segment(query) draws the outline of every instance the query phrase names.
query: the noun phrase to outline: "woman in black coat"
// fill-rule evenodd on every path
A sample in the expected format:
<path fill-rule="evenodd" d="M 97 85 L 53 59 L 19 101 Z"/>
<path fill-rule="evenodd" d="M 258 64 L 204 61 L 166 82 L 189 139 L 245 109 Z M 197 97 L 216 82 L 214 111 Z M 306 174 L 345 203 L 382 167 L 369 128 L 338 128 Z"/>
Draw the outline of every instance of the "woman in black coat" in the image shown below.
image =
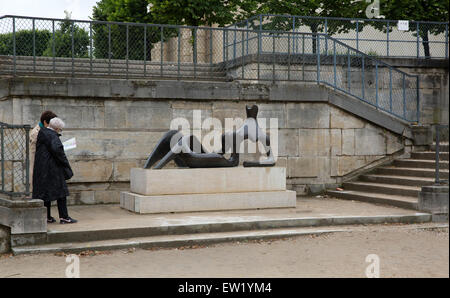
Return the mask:
<path fill-rule="evenodd" d="M 47 208 L 47 222 L 52 223 L 56 221 L 50 214 L 51 201 L 57 200 L 58 210 L 61 224 L 68 223 L 74 223 L 78 221 L 69 217 L 67 209 L 67 203 L 66 198 L 69 194 L 68 188 L 65 180 L 70 179 L 73 175 L 72 170 L 65 154 L 63 146 L 59 138 L 61 132 L 65 122 L 58 118 L 54 118 L 50 120 L 48 128 L 41 128 L 37 137 L 35 159 L 33 173 L 33 199 L 39 199 L 44 200 L 44 204 Z"/>

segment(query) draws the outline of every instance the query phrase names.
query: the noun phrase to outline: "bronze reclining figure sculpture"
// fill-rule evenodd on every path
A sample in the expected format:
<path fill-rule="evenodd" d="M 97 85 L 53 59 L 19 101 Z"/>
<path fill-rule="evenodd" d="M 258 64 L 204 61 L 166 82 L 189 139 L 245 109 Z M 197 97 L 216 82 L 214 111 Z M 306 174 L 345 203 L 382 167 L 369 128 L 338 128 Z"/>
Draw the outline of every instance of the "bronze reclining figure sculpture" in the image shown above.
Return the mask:
<path fill-rule="evenodd" d="M 144 166 L 145 170 L 155 165 L 152 169 L 161 169 L 169 162 L 173 160 L 178 167 L 199 168 L 228 167 L 235 167 L 239 165 L 239 153 L 237 149 L 245 139 L 254 142 L 261 141 L 267 153 L 267 159 L 263 161 L 247 161 L 243 163 L 243 167 L 269 167 L 275 165 L 275 160 L 270 145 L 270 137 L 266 135 L 258 125 L 257 120 L 258 107 L 254 105 L 251 107 L 246 106 L 246 112 L 247 118 L 242 126 L 238 129 L 231 132 L 225 132 L 221 137 L 221 148 L 220 152 L 207 152 L 196 137 L 192 135 L 184 136 L 177 130 L 171 130 L 164 134 L 148 158 Z M 225 158 L 224 153 L 231 153 L 230 158 Z M 195 152 L 193 148 L 200 149 L 199 152 Z"/>

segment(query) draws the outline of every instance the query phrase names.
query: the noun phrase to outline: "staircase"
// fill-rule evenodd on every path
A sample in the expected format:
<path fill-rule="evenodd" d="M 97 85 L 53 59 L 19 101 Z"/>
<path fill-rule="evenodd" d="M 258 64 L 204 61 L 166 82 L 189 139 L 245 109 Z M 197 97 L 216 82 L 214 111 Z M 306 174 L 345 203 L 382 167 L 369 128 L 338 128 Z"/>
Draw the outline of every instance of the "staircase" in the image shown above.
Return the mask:
<path fill-rule="evenodd" d="M 331 190 L 326 193 L 332 196 L 343 199 L 368 202 L 389 205 L 409 209 L 418 210 L 418 196 L 422 186 L 433 185 L 435 182 L 435 145 L 431 145 L 429 151 L 411 153 L 411 158 L 407 159 L 397 159 L 390 165 L 377 168 L 370 173 L 359 176 L 356 181 L 352 181 L 343 183 L 343 191 Z M 439 169 L 440 179 L 449 179 L 449 143 L 439 145 Z"/>

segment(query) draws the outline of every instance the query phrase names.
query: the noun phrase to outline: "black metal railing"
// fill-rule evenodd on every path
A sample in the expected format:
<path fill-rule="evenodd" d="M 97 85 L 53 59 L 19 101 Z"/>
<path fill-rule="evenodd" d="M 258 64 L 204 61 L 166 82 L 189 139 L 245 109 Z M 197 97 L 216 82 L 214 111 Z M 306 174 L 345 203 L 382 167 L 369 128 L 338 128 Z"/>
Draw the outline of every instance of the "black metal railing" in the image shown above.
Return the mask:
<path fill-rule="evenodd" d="M 434 123 L 435 131 L 435 184 L 437 185 L 444 184 L 448 184 L 449 180 L 447 179 L 441 179 L 440 176 L 440 144 L 441 144 L 440 140 L 441 136 L 441 129 L 443 128 L 447 128 L 447 133 L 448 135 L 448 131 L 449 125 L 435 124 Z"/>
<path fill-rule="evenodd" d="M 448 39 L 449 33 L 449 22 L 407 21 L 407 28 L 402 28 L 397 20 L 324 17 L 266 14 L 259 14 L 248 19 L 231 25 L 226 28 L 262 30 L 271 30 L 310 33 L 314 34 L 319 33 L 325 34 L 369 55 L 381 57 L 404 58 L 427 58 L 448 59 L 449 55 Z M 225 44 L 226 49 L 234 50 L 239 40 L 232 36 Z M 292 48 L 294 52 L 300 50 L 295 42 Z M 251 42 L 251 37 L 247 37 L 244 43 Z"/>
<path fill-rule="evenodd" d="M 14 16 L 2 16 L 0 20 L 0 74 L 21 75 L 126 78 L 161 78 L 219 80 L 232 80 L 310 82 L 323 84 L 369 104 L 382 111 L 408 122 L 418 122 L 420 117 L 419 76 L 409 74 L 326 34 L 235 28 L 220 28 L 168 25 L 56 19 Z M 231 38 L 236 41 L 233 47 L 225 47 Z"/>

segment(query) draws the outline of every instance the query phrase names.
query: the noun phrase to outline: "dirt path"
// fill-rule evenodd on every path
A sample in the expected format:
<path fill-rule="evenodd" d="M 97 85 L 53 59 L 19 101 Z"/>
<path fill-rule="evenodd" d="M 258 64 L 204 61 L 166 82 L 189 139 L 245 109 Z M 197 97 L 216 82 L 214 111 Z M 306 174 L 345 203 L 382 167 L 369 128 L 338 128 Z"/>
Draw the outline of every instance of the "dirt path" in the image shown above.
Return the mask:
<path fill-rule="evenodd" d="M 204 247 L 173 249 L 146 250 L 142 249 L 94 253 L 80 256 L 80 277 L 86 277 L 258 277 L 366 277 L 365 272 L 370 263 L 365 262 L 368 254 L 376 254 L 379 258 L 380 277 L 449 277 L 449 247 L 448 228 L 433 230 L 423 230 L 411 229 L 411 226 L 369 226 L 360 231 L 339 233 L 313 237 L 308 236 L 269 241 L 258 241 L 238 243 L 227 243 Z M 0 256 L 0 278 L 7 277 L 64 277 L 68 264 L 64 255 L 42 254 L 43 255 Z"/>

